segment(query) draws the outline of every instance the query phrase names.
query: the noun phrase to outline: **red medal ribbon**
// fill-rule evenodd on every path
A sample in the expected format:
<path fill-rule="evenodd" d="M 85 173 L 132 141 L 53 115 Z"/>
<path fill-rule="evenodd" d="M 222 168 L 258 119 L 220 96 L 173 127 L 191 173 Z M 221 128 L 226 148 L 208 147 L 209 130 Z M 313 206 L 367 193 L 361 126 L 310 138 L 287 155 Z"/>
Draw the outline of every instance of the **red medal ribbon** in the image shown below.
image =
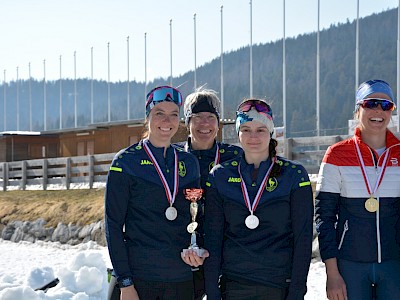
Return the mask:
<path fill-rule="evenodd" d="M 358 144 L 355 138 L 354 139 L 356 151 L 360 164 L 360 166 L 364 180 L 366 184 L 367 190 L 370 195 L 373 196 L 377 190 L 383 179 L 384 174 L 386 170 L 387 164 L 387 159 L 389 155 L 389 150 L 386 151 L 382 165 L 382 168 L 378 175 L 378 178 L 376 182 L 375 186 L 373 190 L 371 189 L 371 185 L 367 174 L 365 164 Z"/>
<path fill-rule="evenodd" d="M 271 165 L 266 173 L 262 182 L 259 188 L 255 198 L 252 205 L 250 201 L 247 189 L 240 171 L 240 164 L 239 162 L 238 170 L 241 181 L 241 186 L 243 197 L 245 201 L 246 206 L 249 210 L 252 216 L 256 209 L 263 193 L 268 179 L 271 172 L 273 166 L 276 160 L 275 156 L 272 161 Z"/>
<path fill-rule="evenodd" d="M 175 160 L 174 165 L 174 189 L 173 194 L 172 194 L 165 177 L 158 163 L 151 150 L 147 144 L 149 139 L 145 139 L 143 142 L 144 149 L 152 162 L 161 180 L 165 190 L 167 198 L 170 204 L 170 206 L 172 206 L 175 200 L 177 194 L 179 182 L 178 169 L 178 158 L 177 154 L 176 149 L 173 149 L 174 151 Z"/>

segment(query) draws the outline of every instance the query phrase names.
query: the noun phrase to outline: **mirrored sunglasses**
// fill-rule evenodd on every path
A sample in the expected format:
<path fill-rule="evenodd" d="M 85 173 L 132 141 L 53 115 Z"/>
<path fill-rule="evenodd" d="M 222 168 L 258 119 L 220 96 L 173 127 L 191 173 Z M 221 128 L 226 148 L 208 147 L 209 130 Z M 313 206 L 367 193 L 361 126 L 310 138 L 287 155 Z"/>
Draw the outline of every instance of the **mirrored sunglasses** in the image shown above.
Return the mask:
<path fill-rule="evenodd" d="M 380 105 L 383 111 L 393 111 L 396 107 L 394 103 L 386 99 L 374 98 L 365 98 L 361 104 L 362 107 L 365 108 L 373 109 L 378 107 Z"/>
<path fill-rule="evenodd" d="M 267 114 L 271 116 L 272 115 L 272 111 L 269 105 L 266 103 L 262 101 L 258 100 L 254 99 L 256 100 L 248 100 L 239 105 L 238 110 L 240 112 L 247 112 L 251 110 L 254 107 L 257 111 L 258 112 Z"/>
<path fill-rule="evenodd" d="M 171 101 L 178 105 L 179 107 L 182 106 L 183 102 L 183 98 L 181 93 L 176 89 L 171 87 L 161 87 L 154 90 L 149 94 L 147 98 L 146 107 L 152 102 L 155 104 L 165 101 Z"/>

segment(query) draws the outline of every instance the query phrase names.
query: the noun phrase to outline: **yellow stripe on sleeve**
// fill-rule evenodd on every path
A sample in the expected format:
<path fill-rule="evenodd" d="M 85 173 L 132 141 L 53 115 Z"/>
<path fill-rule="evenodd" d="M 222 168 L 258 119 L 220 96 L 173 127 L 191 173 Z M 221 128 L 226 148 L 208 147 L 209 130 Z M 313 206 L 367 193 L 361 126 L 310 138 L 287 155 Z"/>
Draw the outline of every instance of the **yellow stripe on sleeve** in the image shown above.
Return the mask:
<path fill-rule="evenodd" d="M 299 186 L 302 187 L 307 186 L 312 184 L 310 183 L 312 182 L 309 181 L 305 182 L 299 183 Z"/>
<path fill-rule="evenodd" d="M 111 166 L 110 169 L 112 171 L 122 172 L 122 168 L 115 167 Z"/>

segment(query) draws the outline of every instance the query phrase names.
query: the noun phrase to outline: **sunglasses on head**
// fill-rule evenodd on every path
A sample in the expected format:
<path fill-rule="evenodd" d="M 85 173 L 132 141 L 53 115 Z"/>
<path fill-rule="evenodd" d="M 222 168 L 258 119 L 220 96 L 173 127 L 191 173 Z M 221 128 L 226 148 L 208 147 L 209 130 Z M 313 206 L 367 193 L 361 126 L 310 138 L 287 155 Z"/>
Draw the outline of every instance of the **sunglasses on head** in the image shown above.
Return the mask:
<path fill-rule="evenodd" d="M 149 93 L 147 97 L 146 107 L 151 103 L 156 104 L 160 102 L 167 101 L 171 101 L 178 105 L 179 107 L 182 106 L 183 102 L 182 94 L 176 89 L 171 87 L 165 86 L 154 89 L 154 90 Z"/>
<path fill-rule="evenodd" d="M 374 98 L 367 98 L 363 100 L 364 101 L 360 104 L 363 108 L 367 108 L 372 109 L 376 108 L 380 105 L 383 111 L 393 111 L 395 108 L 395 104 L 392 102 L 386 99 Z"/>
<path fill-rule="evenodd" d="M 255 108 L 257 112 L 265 114 L 271 117 L 272 119 L 272 111 L 270 106 L 265 102 L 260 100 L 255 99 L 251 99 L 246 101 L 245 101 L 239 105 L 238 109 L 236 110 L 239 112 L 246 112 L 250 111 L 253 107 Z"/>

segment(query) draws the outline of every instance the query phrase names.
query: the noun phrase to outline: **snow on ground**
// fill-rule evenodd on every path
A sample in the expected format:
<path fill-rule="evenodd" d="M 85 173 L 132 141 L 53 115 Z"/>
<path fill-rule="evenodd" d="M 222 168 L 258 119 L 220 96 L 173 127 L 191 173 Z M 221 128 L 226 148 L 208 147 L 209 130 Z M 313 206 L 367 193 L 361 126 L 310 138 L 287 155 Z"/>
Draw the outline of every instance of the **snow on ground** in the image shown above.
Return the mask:
<path fill-rule="evenodd" d="M 106 300 L 108 287 L 107 272 L 107 267 L 111 267 L 110 261 L 106 247 L 102 247 L 92 242 L 87 243 L 76 246 L 64 245 L 59 243 L 39 241 L 35 243 L 24 242 L 16 243 L 0 240 L 0 251 L 1 255 L 0 266 L 0 300 L 7 300 Z M 325 267 L 320 261 L 311 262 L 308 280 L 308 291 L 305 300 L 318 300 L 325 299 Z M 43 286 L 58 277 L 60 281 L 56 287 L 48 289 L 47 293 L 33 290 Z"/>
<path fill-rule="evenodd" d="M 111 268 L 111 264 L 106 247 L 102 247 L 93 242 L 72 246 L 58 243 L 38 241 L 34 243 L 26 242 L 15 243 L 0 239 L 0 300 L 106 300 L 108 292 L 108 279 L 107 268 Z M 319 261 L 313 261 L 310 265 L 308 280 L 308 291 L 304 300 L 326 300 L 325 285 L 326 277 L 324 264 Z M 34 290 L 47 284 L 57 277 L 60 281 L 56 286 L 47 290 L 47 292 Z M 88 188 L 87 184 L 75 184 L 70 188 Z M 59 185 L 47 186 L 47 189 L 64 189 Z M 97 183 L 94 188 L 104 188 L 104 183 Z M 27 188 L 28 189 L 42 189 L 41 185 Z M 311 182 L 315 180 L 316 175 L 310 175 Z"/>

